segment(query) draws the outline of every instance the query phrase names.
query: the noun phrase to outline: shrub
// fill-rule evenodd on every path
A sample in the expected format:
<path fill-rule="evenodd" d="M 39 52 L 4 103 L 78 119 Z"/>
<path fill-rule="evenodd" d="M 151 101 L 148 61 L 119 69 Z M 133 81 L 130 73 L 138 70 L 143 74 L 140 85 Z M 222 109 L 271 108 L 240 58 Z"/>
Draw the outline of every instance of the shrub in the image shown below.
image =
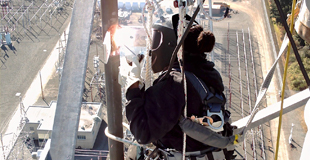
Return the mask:
<path fill-rule="evenodd" d="M 288 69 L 288 77 L 291 83 L 290 85 L 292 89 L 297 90 L 302 90 L 307 88 L 307 83 L 306 85 L 305 79 L 300 69 L 299 65 L 297 61 L 291 63 Z M 310 69 L 310 58 L 305 57 L 302 61 L 306 71 L 309 77 Z"/>

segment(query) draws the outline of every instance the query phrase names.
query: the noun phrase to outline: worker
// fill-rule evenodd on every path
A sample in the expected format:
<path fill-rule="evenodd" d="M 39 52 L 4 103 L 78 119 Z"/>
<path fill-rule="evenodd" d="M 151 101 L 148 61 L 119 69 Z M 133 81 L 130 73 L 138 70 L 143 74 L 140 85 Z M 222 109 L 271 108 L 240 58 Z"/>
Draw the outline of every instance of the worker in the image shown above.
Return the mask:
<path fill-rule="evenodd" d="M 184 83 L 178 61 L 173 64 L 173 69 L 170 73 L 166 73 L 177 39 L 176 33 L 177 29 L 174 27 L 178 20 L 173 21 L 167 20 L 160 24 L 153 24 L 153 38 L 151 54 L 152 56 L 152 69 L 154 73 L 160 72 L 159 78 L 155 80 L 152 86 L 145 90 L 143 88 L 143 82 L 140 75 L 141 71 L 141 67 L 137 56 L 128 56 L 128 59 L 133 62 L 131 68 L 128 74 L 120 75 L 124 78 L 119 83 L 125 86 L 127 102 L 126 107 L 126 116 L 130 124 L 130 130 L 134 136 L 138 143 L 145 144 L 152 143 L 159 148 L 164 149 L 171 148 L 181 153 L 183 146 L 183 131 L 186 130 L 189 134 L 186 139 L 186 151 L 191 152 L 212 149 L 210 148 L 223 149 L 243 140 L 243 136 L 232 135 L 232 130 L 230 130 L 230 136 L 225 137 L 189 119 L 190 116 L 203 117 L 203 105 L 198 93 L 190 82 L 187 82 L 187 113 L 188 117 L 183 117 L 185 102 L 185 96 L 183 84 Z M 208 86 L 212 88 L 218 94 L 223 95 L 224 87 L 222 79 L 219 73 L 214 67 L 214 63 L 207 60 L 205 52 L 212 52 L 215 42 L 215 38 L 212 32 L 208 31 L 204 31 L 200 25 L 193 25 L 190 29 L 188 34 L 184 42 L 183 55 L 184 53 L 184 70 L 192 73 L 199 78 Z M 233 159 L 233 150 L 229 155 L 225 155 L 225 159 Z"/>

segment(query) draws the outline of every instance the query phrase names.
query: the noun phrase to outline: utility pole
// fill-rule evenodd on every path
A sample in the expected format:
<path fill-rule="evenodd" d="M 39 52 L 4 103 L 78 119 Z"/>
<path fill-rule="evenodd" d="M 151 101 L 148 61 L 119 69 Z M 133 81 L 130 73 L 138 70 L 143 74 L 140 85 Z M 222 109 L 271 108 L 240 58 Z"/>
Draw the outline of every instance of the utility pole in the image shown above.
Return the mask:
<path fill-rule="evenodd" d="M 118 77 L 119 71 L 118 67 L 120 66 L 120 54 L 115 54 L 117 50 L 113 44 L 112 44 L 111 53 L 105 53 L 110 55 L 107 64 L 103 67 L 105 68 L 106 96 L 108 101 L 107 102 L 108 129 L 109 133 L 118 137 L 123 137 L 122 116 L 122 103 L 121 90 L 121 86 L 118 82 Z M 103 39 L 104 39 L 106 32 L 110 31 L 111 35 L 113 36 L 115 30 L 111 30 L 111 28 L 117 28 L 118 24 L 118 5 L 117 0 L 101 0 L 101 7 L 102 27 Z M 115 160 L 123 160 L 124 158 L 123 143 L 114 140 L 108 139 L 109 147 L 110 159 Z M 114 40 L 112 39 L 112 43 Z"/>

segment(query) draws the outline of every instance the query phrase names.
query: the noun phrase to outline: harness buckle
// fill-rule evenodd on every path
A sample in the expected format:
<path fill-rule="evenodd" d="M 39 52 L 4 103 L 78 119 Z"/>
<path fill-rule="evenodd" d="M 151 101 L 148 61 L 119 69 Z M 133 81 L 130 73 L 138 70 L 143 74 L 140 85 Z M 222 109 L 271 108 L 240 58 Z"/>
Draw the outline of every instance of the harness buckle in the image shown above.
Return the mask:
<path fill-rule="evenodd" d="M 213 122 L 215 121 L 212 122 L 214 123 L 210 122 L 210 119 L 204 119 L 206 120 L 208 124 L 207 128 L 208 128 L 216 132 L 219 132 L 224 130 L 223 127 L 224 123 L 224 119 L 223 114 L 221 109 L 219 112 L 212 112 L 209 110 L 207 110 L 207 116 L 212 118 L 213 120 L 218 118 L 214 118 L 215 116 L 221 119 L 220 120 L 220 121 Z"/>

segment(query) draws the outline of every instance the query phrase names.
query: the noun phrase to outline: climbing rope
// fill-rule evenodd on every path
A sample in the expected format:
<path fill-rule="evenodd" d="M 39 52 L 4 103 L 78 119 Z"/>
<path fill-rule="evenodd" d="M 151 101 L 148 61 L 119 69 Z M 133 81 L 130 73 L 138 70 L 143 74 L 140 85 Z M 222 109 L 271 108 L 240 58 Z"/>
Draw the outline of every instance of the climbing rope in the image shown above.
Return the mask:
<path fill-rule="evenodd" d="M 179 64 L 181 71 L 182 76 L 184 81 L 183 82 L 184 88 L 185 104 L 184 113 L 184 117 L 187 117 L 187 91 L 186 78 L 184 73 L 183 62 L 184 57 L 183 52 L 183 44 L 181 44 L 181 46 L 178 52 L 177 51 L 177 56 Z M 177 32 L 178 34 L 178 42 L 179 44 L 184 33 L 185 22 L 185 18 L 184 18 L 186 14 L 186 4 L 184 8 L 184 5 L 183 7 L 181 2 L 180 0 L 178 1 L 179 9 L 179 19 Z M 185 160 L 186 146 L 186 133 L 183 133 L 183 150 L 182 154 L 183 160 Z"/>
<path fill-rule="evenodd" d="M 285 65 L 283 78 L 283 82 L 281 94 L 281 108 L 279 118 L 278 131 L 277 138 L 276 151 L 275 156 L 275 160 L 279 159 L 278 158 L 278 154 L 279 144 L 280 136 L 282 121 L 283 108 L 284 96 L 285 87 L 286 81 L 287 71 L 289 59 L 291 44 L 292 43 L 288 43 L 288 50 L 287 52 Z M 294 17 L 291 18 L 290 29 L 290 33 L 294 32 L 293 31 L 294 21 Z M 296 0 L 293 0 L 292 7 L 292 15 L 294 15 Z"/>
<path fill-rule="evenodd" d="M 152 70 L 151 69 L 151 57 L 148 53 L 147 55 L 146 63 L 145 68 L 146 66 L 145 78 L 145 89 L 149 88 L 151 85 L 152 78 L 151 75 Z M 151 37 L 152 33 L 152 29 L 151 31 L 153 21 L 153 17 L 152 12 L 153 14 L 154 6 L 150 3 L 148 3 L 148 11 L 147 26 L 148 32 Z M 150 51 L 151 49 L 151 44 L 152 40 L 153 39 L 149 38 L 147 40 L 147 51 Z"/>
<path fill-rule="evenodd" d="M 148 14 L 150 14 L 150 11 L 152 13 L 154 9 L 154 7 L 152 3 L 153 2 L 151 2 L 148 0 L 146 0 L 146 4 L 145 4 L 143 9 L 142 10 L 142 23 L 148 38 L 150 41 L 151 43 L 152 39 L 150 33 L 152 32 L 149 32 L 150 29 L 146 27 L 145 18 L 145 9 L 149 10 L 148 11 Z"/>
<path fill-rule="evenodd" d="M 152 38 L 151 39 L 152 32 L 153 14 L 154 7 L 153 3 L 148 0 L 146 0 L 146 3 L 142 11 L 142 20 L 144 28 L 148 38 L 147 37 L 146 44 L 146 48 L 147 52 L 146 55 L 145 68 L 144 66 L 145 74 L 145 89 L 149 88 L 151 86 L 152 82 L 152 78 L 151 61 L 151 56 L 147 53 L 151 50 L 151 46 Z M 147 7 L 148 13 L 147 20 L 147 24 L 145 24 L 145 20 L 144 15 L 145 7 Z"/>

